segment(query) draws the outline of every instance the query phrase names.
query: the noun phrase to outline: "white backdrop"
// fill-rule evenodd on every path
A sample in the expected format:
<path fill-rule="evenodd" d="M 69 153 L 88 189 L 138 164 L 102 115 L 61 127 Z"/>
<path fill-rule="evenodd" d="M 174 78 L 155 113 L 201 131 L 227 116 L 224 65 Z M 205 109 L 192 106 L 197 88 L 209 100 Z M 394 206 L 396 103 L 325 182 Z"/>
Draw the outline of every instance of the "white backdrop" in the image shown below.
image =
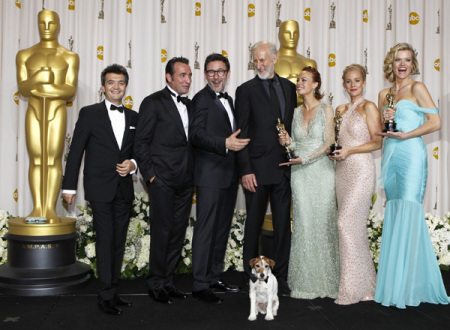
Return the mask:
<path fill-rule="evenodd" d="M 80 55 L 80 66 L 77 95 L 72 105 L 67 108 L 68 118 L 67 136 L 71 136 L 80 107 L 99 101 L 100 73 L 105 66 L 116 62 L 129 67 L 130 81 L 127 92 L 127 105 L 137 110 L 144 97 L 164 87 L 164 70 L 167 59 L 177 55 L 190 58 L 193 75 L 190 98 L 204 86 L 203 65 L 205 57 L 212 52 L 220 52 L 229 57 L 232 71 L 228 91 L 233 97 L 236 87 L 255 75 L 249 68 L 249 47 L 261 39 L 278 43 L 277 19 L 299 21 L 300 35 L 298 52 L 315 60 L 321 73 L 326 100 L 335 107 L 348 101 L 341 83 L 342 70 L 347 64 L 356 63 L 367 65 L 368 73 L 365 97 L 377 103 L 377 92 L 389 84 L 383 77 L 382 64 L 387 51 L 396 43 L 405 41 L 411 43 L 418 53 L 420 75 L 414 77 L 426 84 L 435 102 L 439 107 L 443 122 L 441 131 L 425 137 L 429 153 L 429 175 L 424 207 L 426 211 L 442 215 L 449 210 L 449 142 L 450 68 L 444 59 L 450 58 L 450 1 L 442 0 L 192 0 L 0 0 L 1 33 L 0 78 L 0 208 L 18 216 L 25 216 L 31 211 L 32 201 L 28 183 L 28 157 L 25 143 L 24 120 L 28 100 L 17 95 L 15 56 L 20 49 L 27 48 L 38 43 L 37 14 L 43 7 L 58 12 L 61 21 L 60 44 Z M 382 192 L 378 189 L 377 211 L 384 213 Z M 81 176 L 77 204 L 84 205 Z M 244 208 L 242 193 L 239 194 L 237 208 Z M 382 154 L 376 151 L 375 155 L 378 171 Z M 143 191 L 142 184 L 137 180 L 136 191 Z M 66 212 L 60 202 L 58 208 L 62 216 Z M 393 30 L 385 29 L 390 21 Z M 332 18 L 337 27 L 330 28 Z M 194 68 L 197 60 L 200 69 Z M 70 208 L 69 213 L 77 212 Z"/>

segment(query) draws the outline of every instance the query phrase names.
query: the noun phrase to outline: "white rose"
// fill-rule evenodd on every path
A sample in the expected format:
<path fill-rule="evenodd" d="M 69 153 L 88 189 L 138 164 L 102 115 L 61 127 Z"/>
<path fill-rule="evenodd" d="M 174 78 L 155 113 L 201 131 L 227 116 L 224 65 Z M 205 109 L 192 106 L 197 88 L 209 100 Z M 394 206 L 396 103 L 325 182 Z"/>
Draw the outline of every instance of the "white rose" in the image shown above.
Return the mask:
<path fill-rule="evenodd" d="M 189 266 L 191 262 L 191 261 L 188 257 L 184 257 L 186 258 L 183 258 L 183 261 L 186 266 Z"/>
<path fill-rule="evenodd" d="M 88 243 L 85 248 L 86 256 L 90 259 L 94 258 L 96 255 L 95 247 L 95 243 Z"/>

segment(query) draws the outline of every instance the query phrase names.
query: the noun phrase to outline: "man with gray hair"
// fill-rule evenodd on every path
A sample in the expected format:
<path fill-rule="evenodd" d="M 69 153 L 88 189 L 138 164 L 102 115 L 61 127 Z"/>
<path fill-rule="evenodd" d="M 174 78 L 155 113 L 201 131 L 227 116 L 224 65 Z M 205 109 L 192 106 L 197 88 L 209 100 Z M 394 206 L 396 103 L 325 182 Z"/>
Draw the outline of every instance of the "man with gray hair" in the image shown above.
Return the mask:
<path fill-rule="evenodd" d="M 238 163 L 246 200 L 247 218 L 245 226 L 245 236 L 243 254 L 246 278 L 250 278 L 250 271 L 249 260 L 258 255 L 258 243 L 261 230 L 269 199 L 271 207 L 273 219 L 274 260 L 276 263 L 274 271 L 279 283 L 279 292 L 284 295 L 288 295 L 287 277 L 291 235 L 290 220 L 290 204 L 291 200 L 290 177 L 290 167 L 278 165 L 285 162 L 283 154 L 284 148 L 278 143 L 278 133 L 276 127 L 279 118 L 285 125 L 286 130 L 290 133 L 294 109 L 296 105 L 296 89 L 294 84 L 288 80 L 278 76 L 275 72 L 275 64 L 277 60 L 277 52 L 276 47 L 273 43 L 265 42 L 258 42 L 253 47 L 252 52 L 256 76 L 237 88 L 235 107 L 236 111 L 237 125 L 241 130 L 240 138 L 250 138 L 250 143 L 238 153 Z"/>

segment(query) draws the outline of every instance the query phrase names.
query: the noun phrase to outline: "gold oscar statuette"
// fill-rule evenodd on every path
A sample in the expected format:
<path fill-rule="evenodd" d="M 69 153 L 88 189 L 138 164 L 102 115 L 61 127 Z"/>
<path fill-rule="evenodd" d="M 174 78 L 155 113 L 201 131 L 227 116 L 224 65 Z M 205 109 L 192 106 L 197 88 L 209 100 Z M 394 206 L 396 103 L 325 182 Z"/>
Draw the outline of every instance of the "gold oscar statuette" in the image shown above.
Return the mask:
<path fill-rule="evenodd" d="M 304 67 L 310 66 L 316 68 L 318 67 L 315 61 L 298 53 L 297 48 L 300 35 L 300 31 L 298 22 L 293 20 L 289 20 L 281 23 L 280 26 L 278 36 L 280 43 L 280 47 L 277 52 L 277 61 L 275 65 L 275 70 L 278 75 L 289 80 L 295 84 L 297 83 L 297 77 Z M 297 95 L 297 106 L 303 104 L 303 97 Z"/>
<path fill-rule="evenodd" d="M 290 148 L 289 148 L 288 144 L 284 144 L 285 151 L 284 152 L 285 159 L 288 161 L 291 159 L 293 159 L 297 158 L 294 153 L 294 150 Z M 282 133 L 285 132 L 285 125 L 282 123 L 281 122 L 280 118 L 278 118 L 278 122 L 276 126 L 278 133 Z"/>
<path fill-rule="evenodd" d="M 340 129 L 342 122 L 343 119 L 338 110 L 334 118 L 335 128 L 335 141 L 330 147 L 329 155 L 334 155 L 334 153 L 337 149 L 338 150 L 342 149 L 342 147 L 339 143 L 339 137 Z"/>
<path fill-rule="evenodd" d="M 38 26 L 40 37 L 39 43 L 27 49 L 20 50 L 16 56 L 17 76 L 18 85 L 20 94 L 28 98 L 28 106 L 25 119 L 25 127 L 27 148 L 30 160 L 29 167 L 29 182 L 34 205 L 32 211 L 27 218 L 29 223 L 43 222 L 45 218 L 46 224 L 57 224 L 61 222 L 56 212 L 56 204 L 60 189 L 62 177 L 62 161 L 65 142 L 66 124 L 66 102 L 72 99 L 76 94 L 79 64 L 79 58 L 77 54 L 61 46 L 58 42 L 58 36 L 60 29 L 60 21 L 57 13 L 50 10 L 43 10 L 38 13 Z"/>
<path fill-rule="evenodd" d="M 396 128 L 396 123 L 393 119 L 389 119 L 384 121 L 384 125 L 383 132 L 386 132 L 391 131 L 395 132 L 399 131 Z M 388 103 L 387 107 L 393 109 L 395 106 L 395 97 L 390 91 L 386 96 Z"/>

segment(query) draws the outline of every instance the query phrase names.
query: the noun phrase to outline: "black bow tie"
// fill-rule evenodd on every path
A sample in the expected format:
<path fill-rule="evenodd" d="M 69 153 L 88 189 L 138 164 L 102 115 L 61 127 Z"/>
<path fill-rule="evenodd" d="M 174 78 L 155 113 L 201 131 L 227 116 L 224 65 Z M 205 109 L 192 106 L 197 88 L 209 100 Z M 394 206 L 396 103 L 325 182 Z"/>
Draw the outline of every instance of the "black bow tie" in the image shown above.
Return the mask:
<path fill-rule="evenodd" d="M 187 105 L 188 101 L 188 98 L 185 96 L 176 95 L 172 92 L 170 90 L 170 94 L 175 97 L 175 95 L 178 103 L 181 102 L 185 105 Z"/>
<path fill-rule="evenodd" d="M 253 274 L 250 274 L 250 279 L 252 282 L 253 283 L 254 283 L 259 280 L 261 280 L 261 278 L 258 278 L 255 274 L 251 273 Z M 265 280 L 264 278 L 264 282 L 267 283 L 268 283 L 268 278 L 267 276 Z"/>
<path fill-rule="evenodd" d="M 223 93 L 224 92 L 220 92 L 218 95 L 218 98 L 223 98 L 228 99 L 228 95 L 227 92 Z"/>
<path fill-rule="evenodd" d="M 112 104 L 111 103 L 110 110 L 116 110 L 120 112 L 121 113 L 123 113 L 124 109 L 124 107 L 122 106 L 117 107 L 116 105 Z"/>
<path fill-rule="evenodd" d="M 188 100 L 188 98 L 187 97 L 178 95 L 177 98 L 177 102 L 181 102 L 185 105 L 187 104 Z"/>

